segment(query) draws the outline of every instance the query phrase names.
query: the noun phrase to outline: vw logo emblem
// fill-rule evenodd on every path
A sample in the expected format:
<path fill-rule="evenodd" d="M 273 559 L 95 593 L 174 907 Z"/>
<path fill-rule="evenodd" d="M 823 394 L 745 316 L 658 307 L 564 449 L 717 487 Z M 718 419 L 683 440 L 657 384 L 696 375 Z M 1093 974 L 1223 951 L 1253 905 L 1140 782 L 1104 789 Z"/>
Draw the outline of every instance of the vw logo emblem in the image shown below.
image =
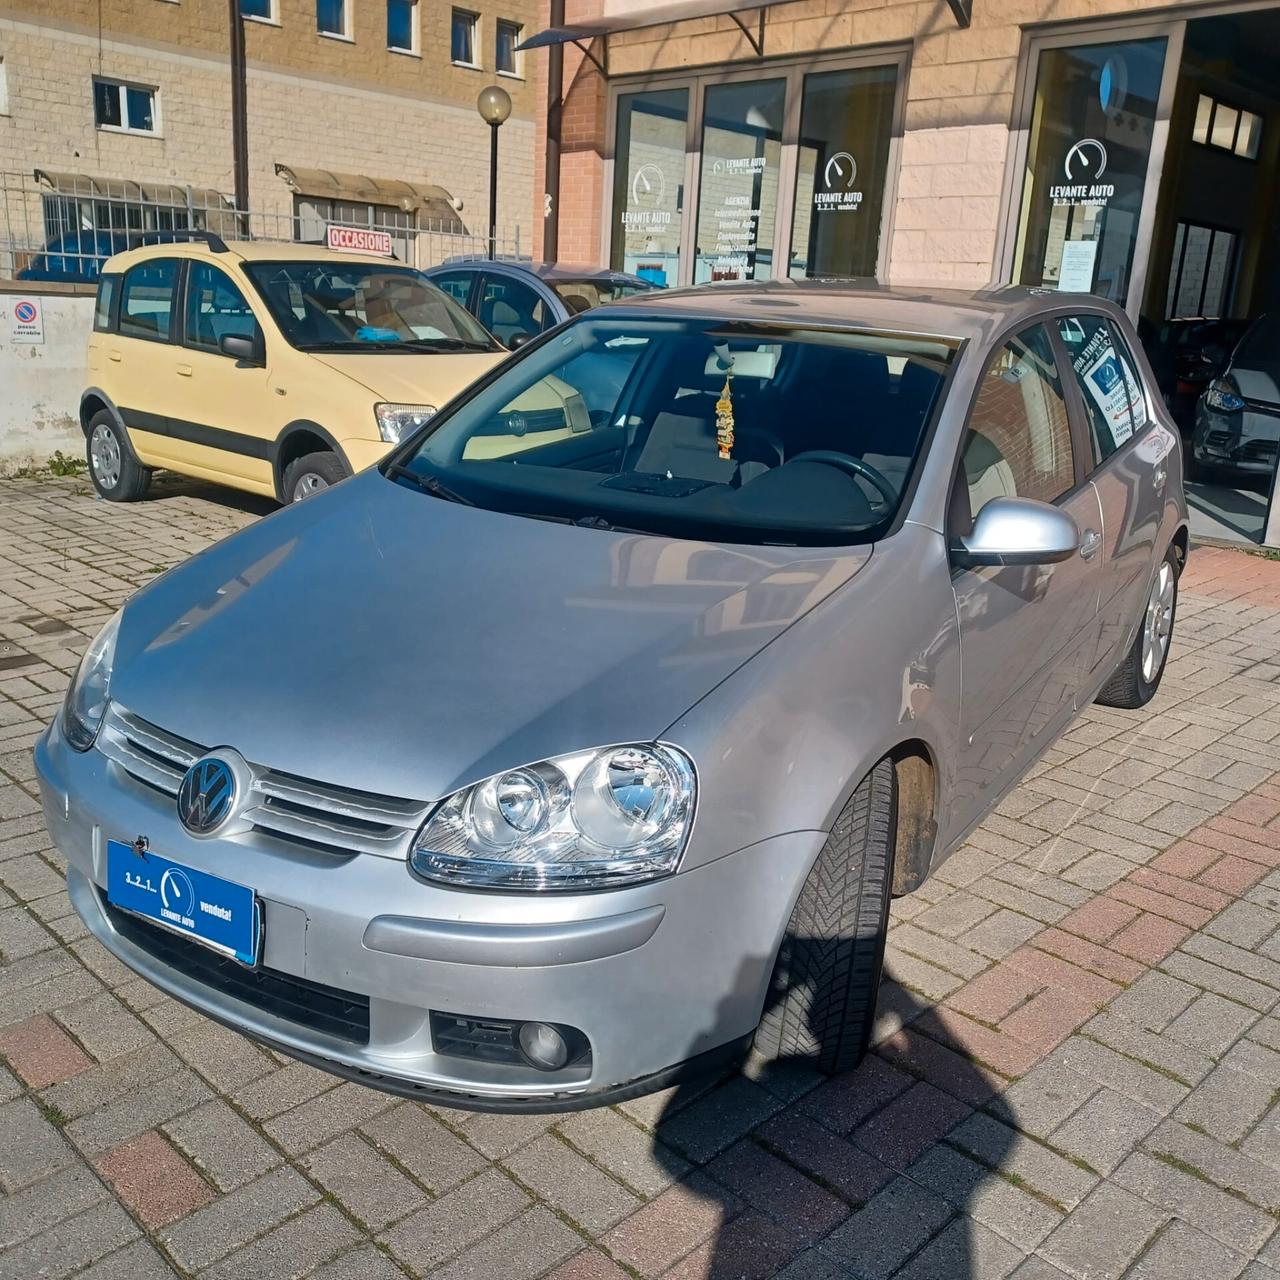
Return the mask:
<path fill-rule="evenodd" d="M 196 761 L 184 775 L 177 797 L 178 815 L 184 827 L 194 835 L 208 835 L 222 825 L 232 813 L 237 791 L 236 779 L 231 767 L 223 760 L 215 756 L 209 756 Z"/>

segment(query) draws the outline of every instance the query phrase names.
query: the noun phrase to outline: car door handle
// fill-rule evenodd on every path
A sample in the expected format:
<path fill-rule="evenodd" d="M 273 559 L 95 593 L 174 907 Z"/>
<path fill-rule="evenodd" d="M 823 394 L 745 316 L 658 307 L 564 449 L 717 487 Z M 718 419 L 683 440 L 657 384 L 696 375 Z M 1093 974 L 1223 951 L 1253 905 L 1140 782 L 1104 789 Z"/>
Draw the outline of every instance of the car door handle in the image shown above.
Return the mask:
<path fill-rule="evenodd" d="M 120 362 L 122 358 L 121 353 L 117 350 L 108 349 L 106 353 L 109 360 L 116 362 Z"/>
<path fill-rule="evenodd" d="M 1089 529 L 1082 535 L 1079 551 L 1080 556 L 1087 560 L 1093 558 L 1101 548 L 1102 542 L 1102 536 L 1098 531 Z"/>
<path fill-rule="evenodd" d="M 184 377 L 191 377 L 193 373 L 193 370 L 191 366 L 187 364 L 179 364 L 175 366 L 177 374 Z"/>

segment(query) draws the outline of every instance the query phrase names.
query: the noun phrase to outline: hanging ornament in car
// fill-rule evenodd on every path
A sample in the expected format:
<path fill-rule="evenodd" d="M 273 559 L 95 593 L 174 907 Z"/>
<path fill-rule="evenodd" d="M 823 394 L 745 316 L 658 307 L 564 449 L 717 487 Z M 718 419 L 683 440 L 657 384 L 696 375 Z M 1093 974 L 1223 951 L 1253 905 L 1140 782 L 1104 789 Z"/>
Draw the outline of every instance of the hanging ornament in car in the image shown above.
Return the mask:
<path fill-rule="evenodd" d="M 715 407 L 716 419 L 716 435 L 719 459 L 729 460 L 734 442 L 734 419 L 732 399 L 732 368 L 726 371 L 725 383 Z"/>

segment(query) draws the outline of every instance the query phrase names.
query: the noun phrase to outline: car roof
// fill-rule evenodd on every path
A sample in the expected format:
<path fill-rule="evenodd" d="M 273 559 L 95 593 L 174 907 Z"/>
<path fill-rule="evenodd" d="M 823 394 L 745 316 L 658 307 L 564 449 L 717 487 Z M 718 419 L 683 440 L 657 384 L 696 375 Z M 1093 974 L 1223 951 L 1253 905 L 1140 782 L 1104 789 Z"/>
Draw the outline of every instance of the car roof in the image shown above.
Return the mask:
<path fill-rule="evenodd" d="M 494 269 L 531 275 L 546 281 L 592 281 L 629 283 L 650 288 L 652 283 L 634 275 L 590 264 L 550 263 L 521 258 L 499 256 L 493 260 L 476 255 L 462 255 L 448 259 L 440 266 L 431 268 L 429 274 L 446 269 L 452 270 L 465 269 L 469 270 Z"/>
<path fill-rule="evenodd" d="M 882 285 L 872 280 L 801 279 L 711 284 L 673 289 L 657 289 L 607 304 L 608 313 L 658 313 L 790 327 L 808 326 L 889 330 L 965 339 L 989 336 L 1019 322 L 1030 323 L 1043 314 L 1076 308 L 1103 312 L 1118 319 L 1120 310 L 1097 295 L 1070 293 L 1028 286 L 989 286 L 968 290 L 942 287 Z"/>
<path fill-rule="evenodd" d="M 182 240 L 176 239 L 142 245 L 114 255 L 105 266 L 107 270 L 118 271 L 155 257 L 187 257 L 216 262 L 224 261 L 320 261 L 346 264 L 361 263 L 386 267 L 408 265 L 396 259 L 381 255 L 338 252 L 317 244 L 262 240 L 257 241 L 227 240 L 223 250 L 200 239 Z"/>

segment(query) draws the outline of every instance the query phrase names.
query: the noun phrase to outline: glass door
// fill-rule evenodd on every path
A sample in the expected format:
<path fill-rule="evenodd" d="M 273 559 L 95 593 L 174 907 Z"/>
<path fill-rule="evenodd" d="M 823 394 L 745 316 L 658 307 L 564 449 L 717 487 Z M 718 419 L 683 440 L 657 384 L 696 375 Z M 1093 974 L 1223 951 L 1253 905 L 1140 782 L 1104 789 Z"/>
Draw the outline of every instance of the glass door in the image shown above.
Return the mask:
<path fill-rule="evenodd" d="M 618 102 L 613 197 L 611 268 L 643 277 L 658 285 L 673 285 L 680 280 L 682 259 L 681 248 L 686 142 L 689 113 L 689 88 L 675 88 L 620 95 Z"/>
<path fill-rule="evenodd" d="M 877 270 L 899 71 L 894 65 L 812 73 L 804 77 L 796 172 L 796 192 L 790 246 L 790 276 L 874 276 Z"/>
<path fill-rule="evenodd" d="M 694 282 L 770 279 L 775 274 L 774 261 L 786 79 L 708 85 L 704 96 L 698 210 L 695 238 Z"/>

